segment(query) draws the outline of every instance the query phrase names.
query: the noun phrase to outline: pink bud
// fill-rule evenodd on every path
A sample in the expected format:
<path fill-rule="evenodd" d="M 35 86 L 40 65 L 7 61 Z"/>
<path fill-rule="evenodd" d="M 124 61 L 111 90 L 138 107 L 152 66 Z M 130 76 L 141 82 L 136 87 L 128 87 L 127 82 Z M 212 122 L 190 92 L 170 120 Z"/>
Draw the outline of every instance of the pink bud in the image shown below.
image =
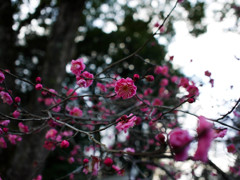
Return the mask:
<path fill-rule="evenodd" d="M 139 80 L 140 77 L 139 74 L 134 74 L 133 79 L 135 81 Z"/>
<path fill-rule="evenodd" d="M 24 133 L 30 132 L 29 131 L 29 129 L 27 125 L 25 125 L 21 122 L 19 123 L 18 124 L 19 130 Z"/>
<path fill-rule="evenodd" d="M 16 118 L 18 118 L 20 116 L 20 112 L 16 110 L 13 112 L 13 117 Z"/>
<path fill-rule="evenodd" d="M 63 140 L 60 145 L 61 148 L 68 148 L 69 146 L 69 142 L 67 140 Z"/>
<path fill-rule="evenodd" d="M 150 82 L 154 81 L 154 76 L 152 75 L 148 75 L 144 77 L 146 78 L 145 79 Z"/>
<path fill-rule="evenodd" d="M 194 98 L 190 98 L 189 97 L 188 102 L 191 103 L 195 102 L 195 99 Z"/>
<path fill-rule="evenodd" d="M 110 158 L 108 157 L 104 160 L 104 164 L 107 166 L 111 166 L 113 164 L 113 160 Z"/>
<path fill-rule="evenodd" d="M 87 164 L 89 161 L 86 157 L 83 161 L 84 164 Z"/>
<path fill-rule="evenodd" d="M 70 164 L 74 163 L 75 159 L 73 157 L 69 157 L 68 160 L 69 164 Z"/>
<path fill-rule="evenodd" d="M 205 76 L 211 77 L 209 76 L 211 76 L 211 72 L 207 71 L 205 71 Z"/>
<path fill-rule="evenodd" d="M 21 98 L 19 97 L 15 97 L 15 99 L 14 99 L 16 103 L 17 103 L 21 102 Z"/>
<path fill-rule="evenodd" d="M 18 118 L 20 116 L 20 112 L 17 110 L 16 109 L 13 113 L 13 117 L 16 118 Z"/>
<path fill-rule="evenodd" d="M 41 83 L 42 80 L 41 77 L 38 77 L 35 79 L 36 83 Z"/>
<path fill-rule="evenodd" d="M 235 153 L 236 151 L 235 145 L 233 144 L 231 144 L 227 146 L 227 149 L 229 153 Z"/>
<path fill-rule="evenodd" d="M 41 90 L 43 88 L 42 84 L 36 84 L 35 89 L 37 90 Z"/>
<path fill-rule="evenodd" d="M 125 119 L 126 121 L 128 117 L 127 116 L 127 115 L 122 115 L 121 118 L 121 120 L 125 121 Z"/>
<path fill-rule="evenodd" d="M 5 80 L 5 76 L 4 76 L 3 72 L 0 71 L 0 83 L 1 83 Z"/>
<path fill-rule="evenodd" d="M 3 128 L 3 130 L 6 134 L 8 132 L 8 128 Z"/>

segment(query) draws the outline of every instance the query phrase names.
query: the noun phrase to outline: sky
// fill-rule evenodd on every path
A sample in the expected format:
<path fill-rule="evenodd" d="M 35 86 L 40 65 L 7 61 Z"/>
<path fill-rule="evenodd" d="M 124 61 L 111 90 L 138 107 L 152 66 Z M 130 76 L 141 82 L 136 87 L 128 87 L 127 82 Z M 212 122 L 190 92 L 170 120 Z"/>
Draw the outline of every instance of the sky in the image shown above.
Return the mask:
<path fill-rule="evenodd" d="M 173 55 L 174 57 L 173 63 L 175 68 L 180 68 L 184 74 L 195 81 L 198 85 L 203 83 L 203 87 L 199 87 L 200 91 L 200 95 L 197 101 L 189 106 L 190 105 L 186 105 L 182 108 L 188 110 L 190 106 L 190 112 L 194 113 L 198 115 L 203 115 L 209 118 L 218 118 L 220 115 L 228 112 L 234 104 L 237 99 L 240 98 L 240 60 L 237 60 L 236 57 L 240 58 L 240 51 L 239 47 L 240 37 L 240 33 L 227 31 L 232 25 L 235 17 L 229 17 L 225 22 L 216 22 L 213 18 L 211 12 L 212 8 L 210 5 L 207 10 L 208 19 L 207 20 L 208 25 L 206 33 L 196 38 L 190 35 L 188 32 L 187 24 L 182 21 L 176 22 L 174 26 L 176 30 L 176 35 L 173 41 L 169 46 L 168 55 Z M 212 150 L 209 154 L 211 160 L 220 166 L 223 171 L 228 171 L 229 165 L 233 165 L 235 157 L 226 151 L 226 145 L 220 144 L 217 146 L 212 146 Z M 183 128 L 191 130 L 196 126 L 197 121 L 195 117 L 187 116 L 179 121 L 184 123 Z M 212 75 L 211 76 L 214 80 L 214 87 L 212 88 L 208 78 L 203 74 L 206 70 L 210 71 Z M 217 152 L 214 148 L 218 148 Z"/>
<path fill-rule="evenodd" d="M 209 25 L 207 33 L 197 38 L 195 38 L 188 34 L 186 24 L 182 22 L 179 22 L 175 24 L 177 30 L 175 40 L 170 44 L 168 53 L 174 56 L 174 63 L 175 68 L 180 68 L 184 74 L 193 79 L 199 84 L 203 82 L 203 87 L 200 87 L 201 94 L 200 95 L 199 101 L 204 102 L 204 106 L 201 106 L 201 112 L 207 113 L 208 116 L 213 116 L 219 108 L 215 109 L 217 104 L 218 103 L 227 105 L 225 101 L 235 100 L 240 97 L 240 85 L 239 81 L 240 73 L 240 62 L 235 58 L 240 56 L 239 45 L 240 39 L 240 35 L 236 33 L 224 31 L 221 24 L 216 22 Z M 203 74 L 206 70 L 210 71 L 214 80 L 214 86 L 212 89 L 208 78 Z M 205 112 L 211 108 L 211 112 Z M 230 103 L 231 106 L 234 103 Z"/>

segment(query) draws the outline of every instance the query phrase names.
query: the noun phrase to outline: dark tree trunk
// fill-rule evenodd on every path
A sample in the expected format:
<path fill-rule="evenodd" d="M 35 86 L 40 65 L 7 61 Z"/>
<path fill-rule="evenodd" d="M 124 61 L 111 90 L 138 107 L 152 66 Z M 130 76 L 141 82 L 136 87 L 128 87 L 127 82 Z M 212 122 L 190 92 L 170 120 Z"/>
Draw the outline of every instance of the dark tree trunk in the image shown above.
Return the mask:
<path fill-rule="evenodd" d="M 10 0 L 0 0 L 0 45 L 0 66 L 3 68 L 10 69 L 8 70 L 14 71 L 14 63 L 16 54 L 14 50 L 14 46 L 15 38 L 14 33 L 12 29 L 13 21 L 12 14 L 13 16 L 13 11 Z"/>
<path fill-rule="evenodd" d="M 75 46 L 74 39 L 81 21 L 81 16 L 82 10 L 84 6 L 85 0 L 64 0 L 60 1 L 59 8 L 59 13 L 57 19 L 52 28 L 51 35 L 49 41 L 47 45 L 47 49 L 45 61 L 42 70 L 42 76 L 44 84 L 48 87 L 57 90 L 57 91 L 61 89 L 61 84 L 65 77 L 65 67 L 67 63 L 73 58 Z M 30 180 L 40 174 L 45 162 L 46 158 L 49 152 L 43 148 L 44 140 L 46 129 L 40 133 L 30 135 L 26 135 L 23 139 L 18 145 L 12 161 L 11 167 L 8 171 L 8 179 L 13 180 L 19 179 L 24 180 Z"/>
<path fill-rule="evenodd" d="M 46 85 L 57 90 L 61 89 L 61 84 L 64 79 L 65 75 L 65 71 L 66 63 L 71 61 L 74 56 L 75 52 L 75 47 L 74 38 L 75 40 L 77 30 L 80 24 L 81 14 L 83 6 L 84 6 L 85 0 L 70 0 L 66 1 L 61 1 L 58 19 L 57 20 L 52 29 L 52 33 L 49 43 L 47 47 L 47 55 L 46 60 L 43 67 L 43 73 L 42 77 L 46 80 Z"/>
<path fill-rule="evenodd" d="M 14 46 L 15 38 L 14 33 L 12 29 L 13 21 L 13 16 L 12 18 L 13 10 L 11 4 L 11 0 L 0 0 L 0 67 L 5 69 L 9 69 L 10 71 L 14 73 L 14 63 L 16 54 L 14 50 Z M 5 173 L 8 166 L 9 160 L 11 157 L 11 153 L 12 149 L 5 150 L 1 148 L 0 149 L 0 173 Z M 0 100 L 0 108 L 0 112 L 7 114 L 11 113 L 13 108 L 9 108 L 9 106 L 1 102 L 3 100 Z M 12 78 L 11 80 L 9 76 L 6 76 L 7 82 L 6 87 L 9 89 L 13 89 L 14 85 L 14 81 Z"/>
<path fill-rule="evenodd" d="M 13 13 L 13 9 L 11 5 L 11 1 L 9 0 L 0 0 L 0 67 L 6 69 L 10 70 L 13 73 L 15 73 L 15 64 L 16 54 L 14 46 L 15 40 L 15 36 L 14 32 L 12 28 L 13 22 L 13 16 L 12 18 Z M 6 84 L 7 88 L 9 89 L 13 89 L 14 87 L 14 80 L 10 79 L 9 81 L 9 76 L 6 76 L 6 77 L 8 84 Z M 5 112 L 9 112 L 9 110 L 7 111 L 6 106 L 1 106 L 0 104 L 1 110 L 1 112 Z"/>

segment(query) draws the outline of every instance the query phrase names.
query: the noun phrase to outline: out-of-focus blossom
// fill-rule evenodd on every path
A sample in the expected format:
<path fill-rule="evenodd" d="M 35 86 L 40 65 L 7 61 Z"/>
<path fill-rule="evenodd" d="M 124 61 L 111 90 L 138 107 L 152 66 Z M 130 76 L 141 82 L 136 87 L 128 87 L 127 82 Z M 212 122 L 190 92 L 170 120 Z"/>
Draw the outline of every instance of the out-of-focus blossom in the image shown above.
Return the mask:
<path fill-rule="evenodd" d="M 188 131 L 180 129 L 181 128 L 177 128 L 173 130 L 172 130 L 169 135 L 169 143 L 175 155 L 174 159 L 177 161 L 183 161 L 187 159 L 188 157 L 188 151 L 190 146 L 190 142 L 191 142 L 193 138 L 189 135 Z"/>
<path fill-rule="evenodd" d="M 199 120 L 197 129 L 198 139 L 198 146 L 194 156 L 194 160 L 199 160 L 203 162 L 207 162 L 208 160 L 208 152 L 210 148 L 212 140 L 213 140 L 214 136 L 214 132 L 212 128 L 212 123 L 209 123 L 204 116 L 199 116 Z"/>
<path fill-rule="evenodd" d="M 84 71 L 83 73 L 76 77 L 78 86 L 81 87 L 87 88 L 88 87 L 92 85 L 93 81 L 94 75 L 88 72 L 89 71 Z"/>
<path fill-rule="evenodd" d="M 3 103 L 8 103 L 6 104 L 10 105 L 14 102 L 13 101 L 10 95 L 9 94 L 9 93 L 2 91 L 0 93 L 1 98 L 3 101 Z"/>
<path fill-rule="evenodd" d="M 117 123 L 118 122 L 116 126 L 116 130 L 117 128 L 119 132 L 123 130 L 125 133 L 126 133 L 129 128 L 134 126 L 135 124 L 136 119 L 137 121 L 137 117 L 135 116 L 133 116 L 133 114 L 128 115 L 130 116 L 125 116 L 127 115 L 120 117 L 122 118 L 117 119 Z"/>

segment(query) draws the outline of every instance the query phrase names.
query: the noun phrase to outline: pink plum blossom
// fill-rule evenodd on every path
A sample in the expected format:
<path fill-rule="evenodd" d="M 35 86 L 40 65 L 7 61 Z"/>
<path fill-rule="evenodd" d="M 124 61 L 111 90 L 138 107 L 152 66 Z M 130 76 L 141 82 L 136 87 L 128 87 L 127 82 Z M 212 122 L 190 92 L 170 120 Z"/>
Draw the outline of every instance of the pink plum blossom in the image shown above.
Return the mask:
<path fill-rule="evenodd" d="M 10 142 L 10 143 L 15 145 L 17 141 L 21 141 L 22 139 L 22 137 L 17 135 L 9 134 L 8 135 L 8 139 Z"/>
<path fill-rule="evenodd" d="M 98 157 L 94 156 L 92 156 L 92 174 L 93 176 L 97 176 L 98 174 L 98 172 L 100 168 L 100 159 Z"/>
<path fill-rule="evenodd" d="M 10 120 L 2 120 L 1 122 L 0 120 L 0 125 L 4 126 L 8 126 L 8 125 L 10 122 Z"/>
<path fill-rule="evenodd" d="M 114 163 L 113 162 L 112 158 L 108 157 L 106 158 L 105 158 L 104 163 L 106 166 L 110 166 Z"/>
<path fill-rule="evenodd" d="M 70 115 L 75 116 L 81 117 L 82 115 L 82 110 L 77 107 L 75 107 L 70 111 Z"/>
<path fill-rule="evenodd" d="M 76 92 L 73 93 L 74 89 L 69 89 L 66 94 L 67 96 L 70 96 L 70 94 L 72 94 L 71 96 L 77 96 L 78 94 Z M 76 100 L 77 99 L 77 97 L 74 98 L 70 98 L 70 100 Z M 73 94 L 72 93 L 73 93 Z"/>
<path fill-rule="evenodd" d="M 205 76 L 210 77 L 211 76 L 211 72 L 207 71 L 205 71 Z"/>
<path fill-rule="evenodd" d="M 212 123 L 207 122 L 206 118 L 203 116 L 199 116 L 199 120 L 197 129 L 198 137 L 198 146 L 194 156 L 194 160 L 199 160 L 203 162 L 207 162 L 208 160 L 208 152 L 210 148 L 212 140 L 213 140 L 214 136 L 214 132 L 212 128 Z"/>
<path fill-rule="evenodd" d="M 48 106 L 52 105 L 54 102 L 53 98 L 45 98 L 44 101 L 45 105 Z"/>
<path fill-rule="evenodd" d="M 102 92 L 106 92 L 107 91 L 106 86 L 98 82 L 97 81 L 97 86 L 100 90 Z"/>
<path fill-rule="evenodd" d="M 36 90 L 42 90 L 43 87 L 42 84 L 38 83 L 40 84 L 36 84 L 35 87 Z"/>
<path fill-rule="evenodd" d="M 133 114 L 128 115 L 130 116 L 124 117 L 127 115 L 120 117 L 122 118 L 117 119 L 117 123 L 118 122 L 116 126 L 116 130 L 117 128 L 119 132 L 123 130 L 125 133 L 126 133 L 129 128 L 134 126 L 135 124 L 136 119 L 137 121 L 137 117 L 135 116 L 133 116 Z"/>
<path fill-rule="evenodd" d="M 49 89 L 50 95 L 52 95 L 53 97 L 57 96 L 55 95 L 58 94 L 56 90 L 52 89 Z"/>
<path fill-rule="evenodd" d="M 55 112 L 59 112 L 61 109 L 61 107 L 59 106 L 57 106 L 51 109 Z"/>
<path fill-rule="evenodd" d="M 43 147 L 48 150 L 51 151 L 53 151 L 56 147 L 56 143 L 51 141 L 45 141 Z"/>
<path fill-rule="evenodd" d="M 81 73 L 85 68 L 85 63 L 84 65 L 83 60 L 84 59 L 80 58 L 76 60 L 72 60 L 71 63 L 71 69 L 72 73 L 76 75 L 77 76 L 79 76 Z"/>
<path fill-rule="evenodd" d="M 18 124 L 19 130 L 24 133 L 30 132 L 29 131 L 29 129 L 27 125 L 25 125 L 21 122 L 19 123 Z"/>
<path fill-rule="evenodd" d="M 187 78 L 183 77 L 180 79 L 180 84 L 179 85 L 185 88 L 187 88 L 189 85 L 189 80 Z"/>
<path fill-rule="evenodd" d="M 4 127 L 6 128 L 3 128 L 3 132 L 7 133 L 8 132 L 8 128 Z"/>
<path fill-rule="evenodd" d="M 187 159 L 188 157 L 188 151 L 190 146 L 190 142 L 191 142 L 193 138 L 189 135 L 188 131 L 180 129 L 181 128 L 177 128 L 173 130 L 172 130 L 169 135 L 169 143 L 172 149 L 172 150 L 175 154 L 174 160 L 175 159 L 177 161 L 183 161 Z"/>
<path fill-rule="evenodd" d="M 154 72 L 154 73 L 158 75 L 161 74 L 165 76 L 168 76 L 168 69 L 169 71 L 168 66 L 164 65 L 165 66 L 156 66 Z"/>
<path fill-rule="evenodd" d="M 86 165 L 89 161 L 89 159 L 85 158 L 83 160 L 84 165 L 85 163 Z"/>
<path fill-rule="evenodd" d="M 67 140 L 63 140 L 60 145 L 61 148 L 68 148 L 69 146 L 69 142 Z"/>
<path fill-rule="evenodd" d="M 214 138 L 220 137 L 223 138 L 225 136 L 227 132 L 227 128 L 223 129 L 214 129 Z"/>
<path fill-rule="evenodd" d="M 74 180 L 74 174 L 72 172 L 69 176 L 69 180 Z"/>
<path fill-rule="evenodd" d="M 55 140 L 56 137 L 58 132 L 56 129 L 51 129 L 49 130 L 48 130 L 45 136 L 46 139 L 50 139 Z"/>
<path fill-rule="evenodd" d="M 211 85 L 211 87 L 214 87 L 214 79 L 210 79 L 209 82 Z"/>
<path fill-rule="evenodd" d="M 199 89 L 194 85 L 189 85 L 187 88 L 188 93 L 189 93 L 187 97 L 189 97 L 198 96 L 199 94 Z"/>
<path fill-rule="evenodd" d="M 163 86 L 167 86 L 169 82 L 168 79 L 165 78 L 161 80 L 160 85 Z"/>
<path fill-rule="evenodd" d="M 80 149 L 80 146 L 79 145 L 75 145 L 73 149 L 70 154 L 73 156 L 77 154 Z"/>
<path fill-rule="evenodd" d="M 233 144 L 231 144 L 227 146 L 227 151 L 230 153 L 235 153 L 236 151 L 235 145 Z"/>
<path fill-rule="evenodd" d="M 87 88 L 88 87 L 92 85 L 93 81 L 94 75 L 88 72 L 89 71 L 84 71 L 83 73 L 76 77 L 78 86 L 81 87 Z"/>
<path fill-rule="evenodd" d="M 125 148 L 123 151 L 126 152 L 135 153 L 135 149 L 130 147 Z"/>
<path fill-rule="evenodd" d="M 0 71 L 0 83 L 4 83 L 3 82 L 5 79 L 4 73 Z"/>
<path fill-rule="evenodd" d="M 35 83 L 41 83 L 42 80 L 41 77 L 36 77 L 35 81 L 37 82 Z"/>
<path fill-rule="evenodd" d="M 134 74 L 133 79 L 133 81 L 135 81 L 139 80 L 140 77 L 139 74 Z"/>
<path fill-rule="evenodd" d="M 114 165 L 112 165 L 112 167 L 117 173 L 117 174 L 122 176 L 124 173 L 124 169 L 120 169 L 118 166 Z"/>
<path fill-rule="evenodd" d="M 6 104 L 10 105 L 14 102 L 13 101 L 10 95 L 9 94 L 9 93 L 2 91 L 1 90 L 0 95 L 3 101 L 3 103 L 8 103 Z"/>
<path fill-rule="evenodd" d="M 158 98 L 155 98 L 153 101 L 152 105 L 155 106 L 162 106 L 163 105 L 163 101 Z"/>
<path fill-rule="evenodd" d="M 157 21 L 154 25 L 154 27 L 159 27 L 160 25 Z"/>
<path fill-rule="evenodd" d="M 14 118 L 18 118 L 20 116 L 20 112 L 17 110 L 15 110 L 12 115 L 13 115 Z"/>
<path fill-rule="evenodd" d="M 7 144 L 3 137 L 0 137 L 0 148 L 7 148 Z"/>
<path fill-rule="evenodd" d="M 178 81 L 178 77 L 176 76 L 172 76 L 171 79 L 172 82 L 175 83 Z"/>
<path fill-rule="evenodd" d="M 133 97 L 136 93 L 137 88 L 134 84 L 134 81 L 130 78 L 125 78 L 127 79 L 121 78 L 123 79 L 119 79 L 115 84 L 115 91 L 118 96 L 124 98 L 122 99 L 127 99 Z"/>
<path fill-rule="evenodd" d="M 144 96 L 147 96 L 153 93 L 153 90 L 151 88 L 147 88 L 144 92 Z"/>
<path fill-rule="evenodd" d="M 14 101 L 17 103 L 21 102 L 21 98 L 17 96 L 18 97 L 15 97 Z"/>
<path fill-rule="evenodd" d="M 152 75 L 146 75 L 145 78 L 148 82 L 150 82 L 154 81 L 154 76 Z"/>
<path fill-rule="evenodd" d="M 69 130 L 70 131 L 64 131 L 61 133 L 61 137 L 62 136 L 68 137 L 73 135 L 73 131 Z"/>
<path fill-rule="evenodd" d="M 42 175 L 39 175 L 35 178 L 31 180 L 42 180 Z"/>
<path fill-rule="evenodd" d="M 156 140 L 160 142 L 160 144 L 164 144 L 165 142 L 165 136 L 161 133 L 160 133 L 156 135 L 155 138 Z"/>

